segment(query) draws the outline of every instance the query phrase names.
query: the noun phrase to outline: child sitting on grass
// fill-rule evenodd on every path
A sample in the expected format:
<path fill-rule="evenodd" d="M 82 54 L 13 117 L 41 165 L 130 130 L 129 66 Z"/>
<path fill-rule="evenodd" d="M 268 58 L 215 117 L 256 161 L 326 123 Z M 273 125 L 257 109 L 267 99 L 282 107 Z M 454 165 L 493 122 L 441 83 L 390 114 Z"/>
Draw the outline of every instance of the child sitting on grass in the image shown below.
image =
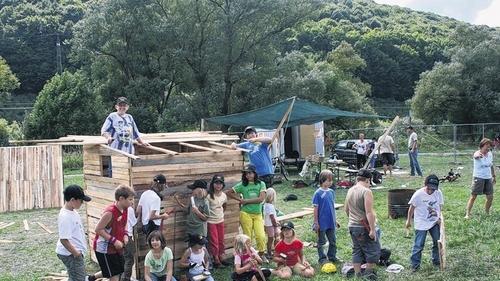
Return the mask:
<path fill-rule="evenodd" d="M 294 226 L 293 222 L 285 222 L 281 228 L 281 239 L 276 246 L 273 260 L 278 264 L 279 268 L 274 271 L 274 272 L 279 278 L 288 279 L 292 277 L 292 272 L 302 277 L 307 278 L 313 277 L 315 273 L 314 269 L 305 259 L 303 252 L 303 243 L 295 237 Z"/>
<path fill-rule="evenodd" d="M 162 234 L 159 230 L 154 230 L 156 231 L 151 232 L 147 239 L 148 244 L 150 249 L 145 258 L 144 267 L 144 275 L 145 281 L 176 281 L 172 274 L 173 274 L 173 254 L 170 248 L 166 247 L 166 242 Z"/>
<path fill-rule="evenodd" d="M 251 240 L 246 234 L 240 234 L 235 237 L 234 248 L 234 260 L 235 270 L 231 276 L 232 280 L 239 281 L 266 281 L 269 276 L 271 275 L 271 271 L 268 269 L 261 269 L 262 260 L 259 255 L 257 251 L 251 246 Z"/>

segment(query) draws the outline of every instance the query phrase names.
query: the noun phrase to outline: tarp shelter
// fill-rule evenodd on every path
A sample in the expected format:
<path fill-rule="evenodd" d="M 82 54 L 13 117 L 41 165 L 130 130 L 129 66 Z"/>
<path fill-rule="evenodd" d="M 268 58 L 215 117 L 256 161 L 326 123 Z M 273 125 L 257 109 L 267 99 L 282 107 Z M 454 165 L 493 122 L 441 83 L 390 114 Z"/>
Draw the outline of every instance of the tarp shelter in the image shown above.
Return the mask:
<path fill-rule="evenodd" d="M 345 111 L 332 108 L 293 97 L 274 104 L 250 111 L 223 116 L 214 117 L 206 119 L 206 121 L 222 124 L 242 127 L 250 125 L 260 128 L 267 129 L 275 129 L 283 118 L 291 103 L 295 100 L 294 104 L 288 119 L 282 127 L 292 127 L 304 124 L 308 125 L 322 121 L 340 117 L 361 118 L 386 118 L 383 116 L 374 115 Z"/>

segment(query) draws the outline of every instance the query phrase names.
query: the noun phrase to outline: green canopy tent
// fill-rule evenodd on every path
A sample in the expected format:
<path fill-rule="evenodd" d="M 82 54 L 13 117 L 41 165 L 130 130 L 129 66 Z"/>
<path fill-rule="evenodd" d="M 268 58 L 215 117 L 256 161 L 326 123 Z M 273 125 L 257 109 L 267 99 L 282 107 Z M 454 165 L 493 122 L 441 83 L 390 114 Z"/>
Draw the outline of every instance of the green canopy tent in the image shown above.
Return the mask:
<path fill-rule="evenodd" d="M 293 97 L 258 109 L 224 116 L 219 116 L 206 119 L 206 121 L 221 124 L 242 127 L 250 125 L 258 128 L 267 129 L 273 129 L 278 128 L 289 108 L 293 104 L 287 121 L 281 126 L 288 127 L 292 127 L 300 125 L 310 125 L 322 121 L 340 117 L 361 118 L 386 118 L 388 117 L 375 115 L 351 112 L 332 108 Z"/>

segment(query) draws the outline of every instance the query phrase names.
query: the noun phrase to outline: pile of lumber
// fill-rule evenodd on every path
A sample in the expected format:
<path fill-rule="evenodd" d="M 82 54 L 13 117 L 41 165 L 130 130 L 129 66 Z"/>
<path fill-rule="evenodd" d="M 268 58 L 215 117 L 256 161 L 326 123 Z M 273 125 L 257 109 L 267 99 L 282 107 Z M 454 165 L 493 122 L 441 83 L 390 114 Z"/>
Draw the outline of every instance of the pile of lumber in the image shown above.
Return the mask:
<path fill-rule="evenodd" d="M 49 273 L 44 277 L 40 278 L 40 281 L 67 281 L 69 280 L 68 276 L 67 271 L 62 271 L 59 273 Z M 97 281 L 106 281 L 110 279 L 104 278 L 98 278 Z"/>

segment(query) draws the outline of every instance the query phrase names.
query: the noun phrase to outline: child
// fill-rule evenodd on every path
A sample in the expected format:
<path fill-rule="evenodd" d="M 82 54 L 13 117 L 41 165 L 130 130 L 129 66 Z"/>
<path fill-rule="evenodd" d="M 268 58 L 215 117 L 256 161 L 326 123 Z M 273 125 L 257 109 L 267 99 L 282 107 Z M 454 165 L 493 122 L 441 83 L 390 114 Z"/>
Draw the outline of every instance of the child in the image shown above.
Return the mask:
<path fill-rule="evenodd" d="M 122 276 L 121 281 L 130 281 L 130 276 L 131 278 L 134 262 L 134 258 L 136 250 L 135 244 L 133 241 L 134 231 L 133 229 L 137 222 L 137 220 L 133 206 L 129 206 L 127 212 L 127 231 L 128 239 L 129 243 L 126 244 L 124 248 L 124 272 Z"/>
<path fill-rule="evenodd" d="M 147 254 L 145 258 L 144 267 L 144 273 L 145 281 L 176 281 L 172 274 L 173 274 L 173 254 L 170 248 L 166 247 L 166 242 L 162 234 L 159 230 L 155 230 L 147 237 L 148 244 L 151 249 Z"/>
<path fill-rule="evenodd" d="M 213 259 L 213 266 L 217 268 L 223 265 L 227 265 L 224 257 L 225 253 L 224 236 L 224 212 L 227 200 L 226 194 L 222 191 L 225 186 L 224 181 L 224 177 L 221 175 L 214 175 L 210 184 L 208 192 L 209 214 L 207 222 L 207 226 L 209 235 L 209 252 Z"/>
<path fill-rule="evenodd" d="M 272 258 L 272 250 L 278 241 L 280 234 L 278 228 L 279 224 L 276 220 L 277 213 L 275 207 L 276 197 L 276 193 L 273 188 L 269 188 L 266 190 L 266 194 L 264 208 L 264 223 L 265 229 L 267 236 L 267 251 L 268 259 Z"/>
<path fill-rule="evenodd" d="M 200 235 L 189 235 L 189 248 L 185 252 L 181 258 L 180 262 L 180 266 L 188 269 L 187 276 L 190 281 L 196 280 L 200 280 L 198 276 L 203 275 L 205 281 L 215 281 L 208 270 L 209 266 L 209 257 L 207 249 L 205 247 L 207 241 L 205 237 Z"/>
<path fill-rule="evenodd" d="M 266 247 L 266 236 L 264 228 L 264 223 L 262 213 L 262 204 L 265 198 L 266 192 L 266 184 L 258 179 L 255 165 L 250 164 L 246 166 L 242 172 L 242 181 L 234 186 L 227 194 L 229 197 L 239 201 L 241 205 L 240 212 L 240 224 L 244 234 L 250 237 L 254 236 L 257 244 L 257 248 L 261 257 L 266 260 L 264 254 Z"/>
<path fill-rule="evenodd" d="M 56 252 L 58 257 L 66 267 L 68 272 L 69 280 L 80 281 L 86 280 L 86 274 L 84 256 L 87 250 L 87 243 L 85 238 L 85 234 L 81 218 L 77 211 L 80 208 L 84 201 L 88 202 L 92 199 L 85 195 L 83 189 L 77 185 L 69 185 L 63 192 L 65 204 L 61 209 L 58 216 L 58 222 L 59 240 L 57 241 Z"/>
<path fill-rule="evenodd" d="M 193 190 L 187 209 L 187 226 L 186 231 L 189 235 L 193 235 L 207 237 L 207 222 L 209 211 L 206 188 L 207 190 L 207 183 L 203 180 L 195 180 L 193 184 L 187 186 L 188 188 Z M 175 196 L 176 201 L 181 207 L 186 208 L 186 205 L 180 202 L 178 198 Z"/>
<path fill-rule="evenodd" d="M 116 111 L 108 115 L 101 129 L 101 135 L 106 138 L 109 145 L 113 148 L 132 154 L 134 154 L 134 148 L 133 141 L 136 140 L 140 145 L 148 146 L 149 144 L 142 139 L 132 115 L 125 113 L 128 111 L 129 107 L 128 101 L 126 97 L 117 98 L 115 107 Z"/>
<path fill-rule="evenodd" d="M 313 229 L 317 232 L 318 238 L 317 246 L 319 259 L 319 263 L 322 264 L 328 261 L 335 262 L 339 261 L 336 255 L 336 233 L 335 235 L 336 227 L 341 227 L 336 220 L 336 212 L 334 207 L 335 199 L 335 193 L 331 188 L 333 181 L 333 174 L 330 170 L 326 169 L 319 174 L 319 183 L 320 187 L 316 190 L 313 196 L 312 203 L 314 207 L 314 222 Z M 329 243 L 327 255 L 323 252 L 323 247 L 326 243 L 327 238 Z"/>
<path fill-rule="evenodd" d="M 128 218 L 128 208 L 133 205 L 135 193 L 128 186 L 120 185 L 115 189 L 115 203 L 110 205 L 105 208 L 101 218 L 96 226 L 95 233 L 96 233 L 93 246 L 103 277 L 107 278 L 111 281 L 118 281 L 121 275 L 124 271 L 124 264 L 123 249 L 126 244 L 129 243 L 128 234 L 126 230 L 126 226 Z"/>
<path fill-rule="evenodd" d="M 162 197 L 162 193 L 167 186 L 166 178 L 163 174 L 159 174 L 154 177 L 149 190 L 143 192 L 139 200 L 136 212 L 137 216 L 141 218 L 142 225 L 143 225 L 142 229 L 144 234 L 149 235 L 152 231 L 160 229 L 161 220 L 168 218 L 170 213 L 175 210 L 172 208 L 166 209 L 164 213 L 160 214 L 161 205 Z"/>
<path fill-rule="evenodd" d="M 276 246 L 273 260 L 278 264 L 279 268 L 274 272 L 278 277 L 284 279 L 288 279 L 292 277 L 292 272 L 306 278 L 314 277 L 314 269 L 305 259 L 303 252 L 303 243 L 295 237 L 294 226 L 293 222 L 285 222 L 281 228 L 281 241 Z"/>
<path fill-rule="evenodd" d="M 260 266 L 262 264 L 262 260 L 255 249 L 251 245 L 251 240 L 246 234 L 240 234 L 235 237 L 234 248 L 234 260 L 235 270 L 232 274 L 231 279 L 237 281 L 265 281 L 271 275 L 271 271 L 268 269 L 261 269 Z"/>

